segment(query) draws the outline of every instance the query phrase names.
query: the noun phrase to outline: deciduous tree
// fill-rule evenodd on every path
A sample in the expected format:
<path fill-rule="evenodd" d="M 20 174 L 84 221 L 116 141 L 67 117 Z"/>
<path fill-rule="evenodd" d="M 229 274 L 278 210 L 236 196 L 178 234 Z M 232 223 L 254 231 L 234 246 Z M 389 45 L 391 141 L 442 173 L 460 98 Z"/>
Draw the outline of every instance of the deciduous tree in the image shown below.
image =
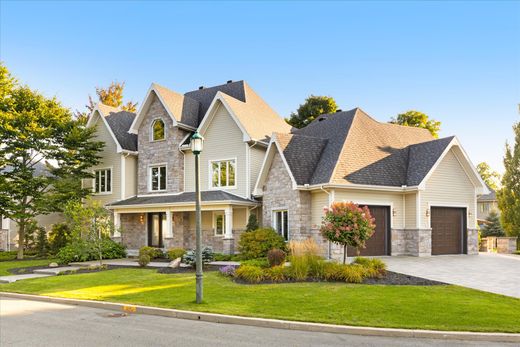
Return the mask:
<path fill-rule="evenodd" d="M 62 200 L 63 196 L 79 198 L 84 197 L 89 191 L 80 187 L 76 190 L 64 192 L 59 190 L 60 182 L 73 177 L 77 179 L 92 177 L 89 168 L 99 162 L 98 152 L 102 149 L 104 143 L 93 141 L 94 130 L 85 128 L 72 119 L 71 112 L 65 108 L 54 98 L 49 99 L 26 86 L 21 86 L 13 79 L 4 65 L 0 64 L 0 214 L 14 221 L 18 227 L 18 260 L 23 258 L 25 231 L 29 221 L 38 215 L 58 211 L 63 207 Z M 49 166 L 48 161 L 54 164 Z"/>
<path fill-rule="evenodd" d="M 495 191 L 499 190 L 500 175 L 499 173 L 491 169 L 491 168 L 486 162 L 482 162 L 477 165 L 477 170 L 483 180 L 488 186 L 489 187 Z"/>
<path fill-rule="evenodd" d="M 432 135 L 436 138 L 438 138 L 438 133 L 440 130 L 441 122 L 431 119 L 425 114 L 421 112 L 413 110 L 411 110 L 404 113 L 398 114 L 397 117 L 391 119 L 390 123 L 413 127 L 422 128 L 429 130 Z"/>
<path fill-rule="evenodd" d="M 316 118 L 320 115 L 325 114 L 334 113 L 337 109 L 337 105 L 335 101 L 332 97 L 326 96 L 317 96 L 311 95 L 306 99 L 304 103 L 300 105 L 296 112 L 291 114 L 289 119 L 286 119 L 287 123 L 291 125 L 296 128 L 302 128 L 309 124 Z"/>

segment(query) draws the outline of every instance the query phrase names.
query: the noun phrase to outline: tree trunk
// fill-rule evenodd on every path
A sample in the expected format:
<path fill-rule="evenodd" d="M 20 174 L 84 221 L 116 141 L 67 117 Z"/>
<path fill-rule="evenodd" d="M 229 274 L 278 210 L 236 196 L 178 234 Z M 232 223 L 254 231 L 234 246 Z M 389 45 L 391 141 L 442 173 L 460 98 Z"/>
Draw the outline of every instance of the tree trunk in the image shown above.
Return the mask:
<path fill-rule="evenodd" d="M 346 264 L 347 252 L 347 246 L 345 243 L 344 248 L 344 253 L 343 260 L 343 264 Z"/>
<path fill-rule="evenodd" d="M 22 260 L 24 256 L 24 252 L 25 234 L 25 220 L 20 220 L 18 223 L 19 227 L 18 234 L 18 249 L 17 258 L 18 260 Z"/>

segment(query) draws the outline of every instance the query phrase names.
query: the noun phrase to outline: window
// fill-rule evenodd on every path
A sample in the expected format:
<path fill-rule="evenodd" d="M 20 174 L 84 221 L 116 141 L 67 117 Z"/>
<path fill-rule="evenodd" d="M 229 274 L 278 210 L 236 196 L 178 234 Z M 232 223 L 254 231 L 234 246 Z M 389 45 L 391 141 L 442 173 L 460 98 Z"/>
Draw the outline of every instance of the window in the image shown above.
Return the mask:
<path fill-rule="evenodd" d="M 215 161 L 211 162 L 211 171 L 212 175 L 211 179 L 213 188 L 220 187 L 235 187 L 235 180 L 236 162 L 234 159 L 232 160 Z"/>
<path fill-rule="evenodd" d="M 167 166 L 164 165 L 160 166 L 156 166 L 150 167 L 150 190 L 153 191 L 162 191 L 166 190 L 166 167 Z"/>
<path fill-rule="evenodd" d="M 273 221 L 274 223 L 273 227 L 277 232 L 279 235 L 283 236 L 286 241 L 288 241 L 289 237 L 288 224 L 288 211 L 286 210 L 279 210 L 277 211 L 273 211 L 274 215 Z"/>
<path fill-rule="evenodd" d="M 151 140 L 153 141 L 157 141 L 164 140 L 165 138 L 165 127 L 164 123 L 161 119 L 157 119 L 153 121 L 152 126 L 152 130 L 151 134 L 152 136 Z"/>
<path fill-rule="evenodd" d="M 215 212 L 213 216 L 214 218 L 213 222 L 214 226 L 214 232 L 216 236 L 223 236 L 225 232 L 225 216 L 223 212 Z"/>
<path fill-rule="evenodd" d="M 111 169 L 102 169 L 100 170 L 95 170 L 94 187 L 94 192 L 97 193 L 111 193 L 112 189 L 111 182 L 112 184 L 111 177 Z"/>

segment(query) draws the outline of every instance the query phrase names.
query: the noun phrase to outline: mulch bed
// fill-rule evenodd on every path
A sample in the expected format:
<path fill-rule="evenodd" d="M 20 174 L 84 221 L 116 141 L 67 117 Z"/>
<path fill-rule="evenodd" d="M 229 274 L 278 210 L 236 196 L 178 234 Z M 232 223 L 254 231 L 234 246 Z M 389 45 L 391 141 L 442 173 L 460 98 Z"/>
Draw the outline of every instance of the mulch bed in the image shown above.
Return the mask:
<path fill-rule="evenodd" d="M 173 268 L 167 267 L 165 268 L 159 268 L 157 271 L 158 273 L 165 274 L 188 273 L 195 273 L 195 268 L 189 267 L 183 267 Z M 205 265 L 203 271 L 208 272 L 218 271 L 221 266 L 211 265 Z"/>
<path fill-rule="evenodd" d="M 444 285 L 449 285 L 445 283 L 407 275 L 390 271 L 387 271 L 385 276 L 381 278 L 368 278 L 364 280 L 362 284 L 375 285 L 412 285 L 421 286 Z M 304 281 L 286 280 L 278 282 L 268 281 L 262 281 L 257 284 L 268 284 L 291 283 L 300 283 L 304 282 L 308 283 L 325 282 L 330 282 L 314 278 L 310 278 Z M 252 284 L 241 279 L 233 278 L 234 283 L 250 285 Z M 344 283 L 346 282 L 340 281 L 334 281 L 337 283 Z"/>

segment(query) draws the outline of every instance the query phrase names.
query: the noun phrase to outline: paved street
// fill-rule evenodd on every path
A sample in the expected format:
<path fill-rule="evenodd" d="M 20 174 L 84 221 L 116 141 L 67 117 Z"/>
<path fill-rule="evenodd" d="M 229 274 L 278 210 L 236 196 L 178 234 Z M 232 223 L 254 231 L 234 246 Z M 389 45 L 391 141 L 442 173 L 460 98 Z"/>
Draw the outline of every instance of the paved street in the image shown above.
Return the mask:
<path fill-rule="evenodd" d="M 445 340 L 400 338 L 388 338 L 322 333 L 315 333 L 212 323 L 143 315 L 120 316 L 118 312 L 99 309 L 15 299 L 0 298 L 0 346 L 7 346 L 179 346 L 259 346 L 263 345 L 290 346 L 397 346 L 401 347 L 412 346 L 481 346 L 483 343 Z M 486 346 L 494 346 L 490 343 L 485 343 Z M 496 346 L 507 346 L 503 343 Z"/>
<path fill-rule="evenodd" d="M 454 255 L 423 257 L 385 257 L 383 260 L 387 263 L 389 270 L 406 274 L 485 291 L 520 298 L 520 256 L 507 256 L 488 253 L 482 253 L 478 255 Z"/>

